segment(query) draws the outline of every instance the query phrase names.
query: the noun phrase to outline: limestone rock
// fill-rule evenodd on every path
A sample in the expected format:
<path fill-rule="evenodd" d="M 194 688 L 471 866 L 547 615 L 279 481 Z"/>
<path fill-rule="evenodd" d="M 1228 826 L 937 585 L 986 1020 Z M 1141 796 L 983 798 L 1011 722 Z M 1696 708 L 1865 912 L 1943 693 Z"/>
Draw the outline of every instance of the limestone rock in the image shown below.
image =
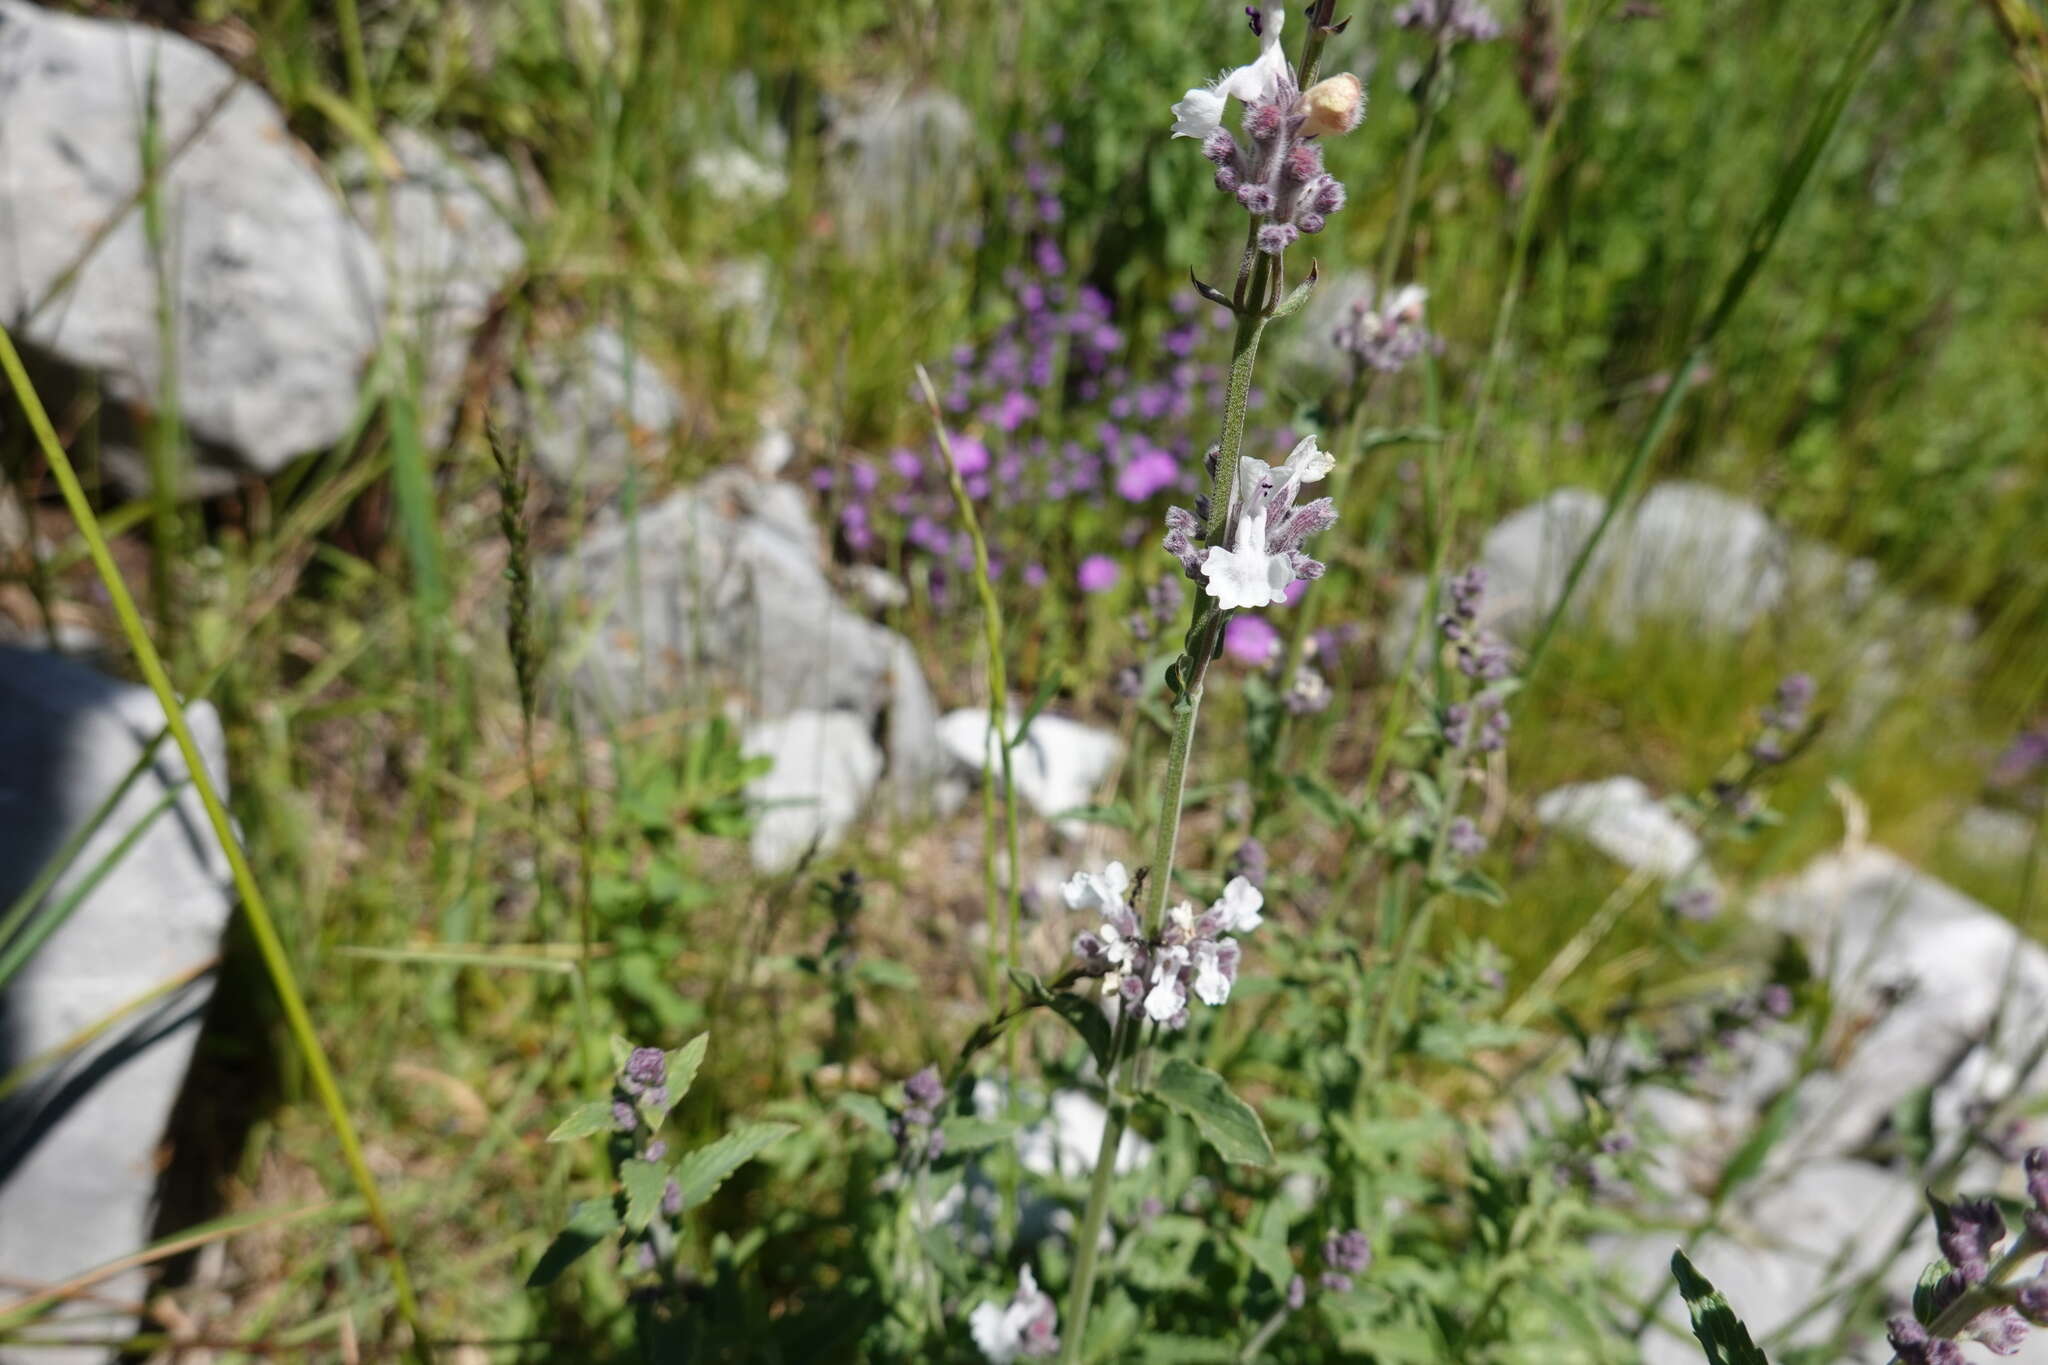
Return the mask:
<path fill-rule="evenodd" d="M 175 748 L 167 739 L 66 868 L 44 905 L 54 905 L 106 863 L 106 874 L 0 994 L 0 1074 L 54 1049 L 161 986 L 176 987 L 123 1019 L 90 1045 L 36 1072 L 25 1087 L 0 1101 L 0 1313 L 17 1294 L 11 1283 L 48 1284 L 141 1248 L 149 1239 L 160 1141 L 192 1054 L 213 979 L 203 971 L 216 956 L 232 904 L 228 870 Z M 123 781 L 164 721 L 152 694 L 51 655 L 0 647 L 0 905 L 10 904 Z M 217 783 L 223 780 L 225 748 L 213 709 L 200 702 L 185 711 Z M 0 1362 L 73 1365 L 110 1360 L 113 1353 L 96 1349 L 16 1351 L 0 1345 Z M 147 1276 L 137 1269 L 101 1283 L 96 1291 L 119 1302 L 139 1299 Z M 136 841 L 121 855 L 121 842 L 140 828 Z M 84 1305 L 97 1321 L 104 1310 Z"/>
<path fill-rule="evenodd" d="M 180 37 L 139 25 L 74 17 L 15 0 L 0 0 L 0 321 L 37 352 L 67 369 L 100 375 L 119 409 L 153 407 L 172 377 L 181 419 L 212 456 L 259 475 L 273 473 L 300 454 L 333 444 L 350 430 L 364 368 L 376 345 L 386 287 L 374 247 L 287 128 L 276 104 L 208 51 Z M 147 94 L 153 90 L 157 146 L 166 164 L 159 191 L 175 316 L 175 356 L 165 355 L 158 312 L 163 296 L 140 201 Z"/>
<path fill-rule="evenodd" d="M 1703 849 L 1697 836 L 1635 777 L 1619 776 L 1595 782 L 1567 785 L 1544 794 L 1535 802 L 1535 813 L 1543 824 L 1576 832 L 1599 850 L 1624 865 L 1668 879 L 1686 875 L 1699 861 Z"/>
<path fill-rule="evenodd" d="M 772 769 L 748 784 L 747 795 L 760 806 L 750 841 L 750 855 L 758 870 L 775 873 L 787 871 L 815 852 L 822 853 L 836 845 L 867 806 L 884 764 L 883 754 L 859 718 L 846 711 L 801 711 L 748 727 L 742 745 L 748 756 L 770 758 Z"/>

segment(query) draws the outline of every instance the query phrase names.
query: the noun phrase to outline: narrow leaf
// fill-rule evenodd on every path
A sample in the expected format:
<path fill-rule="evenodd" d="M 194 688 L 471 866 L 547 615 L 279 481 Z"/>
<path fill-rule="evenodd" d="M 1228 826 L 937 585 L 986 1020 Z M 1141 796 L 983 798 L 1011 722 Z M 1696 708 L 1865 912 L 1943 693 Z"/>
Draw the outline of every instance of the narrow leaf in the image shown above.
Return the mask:
<path fill-rule="evenodd" d="M 1229 1089 L 1221 1075 L 1177 1056 L 1165 1065 L 1151 1091 L 1153 1097 L 1194 1121 L 1203 1138 L 1228 1161 L 1259 1166 L 1269 1166 L 1274 1160 L 1273 1148 L 1256 1113 Z"/>
<path fill-rule="evenodd" d="M 568 1222 L 552 1241 L 528 1277 L 527 1288 L 543 1288 L 551 1284 L 566 1270 L 590 1250 L 618 1230 L 619 1221 L 609 1199 L 580 1202 L 572 1208 Z"/>
<path fill-rule="evenodd" d="M 733 1172 L 781 1139 L 796 1131 L 796 1125 L 787 1123 L 760 1123 L 740 1128 L 713 1143 L 686 1156 L 677 1167 L 676 1177 L 682 1189 L 685 1208 L 695 1207 L 716 1191 Z"/>

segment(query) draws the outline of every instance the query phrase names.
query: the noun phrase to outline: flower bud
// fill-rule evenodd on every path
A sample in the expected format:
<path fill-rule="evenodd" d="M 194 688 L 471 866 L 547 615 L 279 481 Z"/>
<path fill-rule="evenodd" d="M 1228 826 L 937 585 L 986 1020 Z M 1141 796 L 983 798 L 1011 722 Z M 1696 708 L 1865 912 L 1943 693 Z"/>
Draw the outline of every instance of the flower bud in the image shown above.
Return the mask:
<path fill-rule="evenodd" d="M 1366 97 L 1360 82 L 1353 74 L 1341 73 L 1318 82 L 1302 94 L 1302 107 L 1307 117 L 1301 131 L 1303 136 L 1310 137 L 1348 133 L 1357 127 L 1365 111 Z"/>
<path fill-rule="evenodd" d="M 1263 215 L 1271 212 L 1275 205 L 1275 197 L 1271 189 L 1261 184 L 1244 184 L 1237 189 L 1236 196 L 1240 205 L 1252 213 Z"/>
<path fill-rule="evenodd" d="M 1312 143 L 1298 143 L 1288 151 L 1282 162 L 1282 176 L 1288 183 L 1305 184 L 1323 173 L 1321 150 Z"/>
<path fill-rule="evenodd" d="M 1220 166 L 1229 164 L 1236 156 L 1238 149 L 1235 141 L 1229 133 L 1219 128 L 1204 141 L 1202 151 L 1205 157 Z"/>

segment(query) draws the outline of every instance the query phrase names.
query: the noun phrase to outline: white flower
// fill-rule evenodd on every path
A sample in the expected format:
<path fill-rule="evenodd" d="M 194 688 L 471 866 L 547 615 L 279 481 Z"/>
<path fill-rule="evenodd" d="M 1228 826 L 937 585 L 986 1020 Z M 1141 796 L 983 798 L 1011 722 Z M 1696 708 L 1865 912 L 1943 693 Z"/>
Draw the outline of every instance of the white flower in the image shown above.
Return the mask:
<path fill-rule="evenodd" d="M 1269 96 L 1289 74 L 1289 66 L 1279 40 L 1285 16 L 1284 6 L 1274 5 L 1261 10 L 1259 55 L 1250 63 L 1225 73 L 1207 87 L 1190 89 L 1172 109 L 1175 119 L 1172 136 L 1205 139 L 1219 128 L 1228 98 L 1234 97 L 1247 105 Z"/>
<path fill-rule="evenodd" d="M 1180 978 L 1181 969 L 1188 963 L 1189 953 L 1185 947 L 1173 947 L 1160 950 L 1154 971 L 1154 985 L 1143 1002 L 1146 1016 L 1159 1024 L 1169 1023 L 1186 1008 L 1186 989 Z"/>
<path fill-rule="evenodd" d="M 1311 434 L 1300 441 L 1289 455 L 1283 467 L 1287 487 L 1291 490 L 1305 484 L 1321 481 L 1335 466 L 1334 455 L 1320 449 L 1315 435 Z"/>
<path fill-rule="evenodd" d="M 1228 1000 L 1233 978 L 1224 971 L 1222 963 L 1223 954 L 1217 941 L 1205 940 L 1196 944 L 1193 951 L 1193 962 L 1195 969 L 1193 988 L 1197 997 L 1210 1006 L 1220 1006 Z"/>
<path fill-rule="evenodd" d="M 1212 906 L 1212 911 L 1220 916 L 1222 931 L 1226 933 L 1244 933 L 1256 928 L 1262 921 L 1263 894 L 1244 877 L 1238 876 L 1231 879 L 1225 887 L 1222 896 Z"/>
<path fill-rule="evenodd" d="M 1235 548 L 1211 546 L 1201 566 L 1208 593 L 1225 609 L 1255 608 L 1284 602 L 1285 592 L 1297 574 L 1288 556 L 1268 554 L 1266 543 L 1267 514 L 1263 506 L 1248 510 L 1238 524 Z"/>
<path fill-rule="evenodd" d="M 1106 866 L 1101 875 L 1078 871 L 1064 884 L 1063 895 L 1070 909 L 1107 911 L 1123 904 L 1132 882 L 1122 862 L 1113 861 Z"/>
<path fill-rule="evenodd" d="M 978 1348 L 992 1365 L 1008 1365 L 1020 1359 L 1048 1357 L 1058 1350 L 1056 1309 L 1050 1297 L 1039 1289 L 1029 1264 L 1021 1267 L 1018 1292 L 1007 1305 L 984 1299 L 969 1316 L 970 1331 Z"/>
<path fill-rule="evenodd" d="M 1106 921 L 1101 925 L 1102 958 L 1110 966 L 1103 979 L 1103 994 L 1114 995 L 1120 988 L 1124 977 L 1131 969 L 1140 947 L 1138 940 L 1121 932 L 1117 925 Z"/>

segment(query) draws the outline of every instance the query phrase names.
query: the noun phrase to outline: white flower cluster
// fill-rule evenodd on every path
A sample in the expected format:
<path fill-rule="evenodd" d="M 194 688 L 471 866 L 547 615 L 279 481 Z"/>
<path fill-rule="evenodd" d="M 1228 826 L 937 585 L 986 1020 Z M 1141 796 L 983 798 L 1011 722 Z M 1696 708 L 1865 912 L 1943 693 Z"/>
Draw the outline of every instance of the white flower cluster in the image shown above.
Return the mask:
<path fill-rule="evenodd" d="M 1101 914 L 1100 930 L 1084 932 L 1075 937 L 1074 952 L 1088 971 L 1102 974 L 1104 994 L 1117 994 L 1127 1006 L 1142 1006 L 1145 1017 L 1172 1030 L 1184 1027 L 1188 1020 L 1190 995 L 1213 1007 L 1226 1002 L 1238 973 L 1243 950 L 1233 935 L 1247 933 L 1262 921 L 1263 894 L 1243 877 L 1233 877 L 1210 908 L 1198 914 L 1190 901 L 1170 908 L 1157 942 L 1146 940 L 1129 898 L 1132 882 L 1123 864 L 1112 861 L 1101 874 L 1076 873 L 1063 888 L 1068 907 Z"/>
<path fill-rule="evenodd" d="M 1021 1266 L 1018 1291 L 1007 1305 L 986 1299 L 969 1314 L 969 1329 L 977 1346 L 991 1365 L 1009 1365 L 1016 1360 L 1049 1357 L 1058 1352 L 1057 1311 L 1052 1298 L 1038 1287 L 1030 1265 Z"/>

